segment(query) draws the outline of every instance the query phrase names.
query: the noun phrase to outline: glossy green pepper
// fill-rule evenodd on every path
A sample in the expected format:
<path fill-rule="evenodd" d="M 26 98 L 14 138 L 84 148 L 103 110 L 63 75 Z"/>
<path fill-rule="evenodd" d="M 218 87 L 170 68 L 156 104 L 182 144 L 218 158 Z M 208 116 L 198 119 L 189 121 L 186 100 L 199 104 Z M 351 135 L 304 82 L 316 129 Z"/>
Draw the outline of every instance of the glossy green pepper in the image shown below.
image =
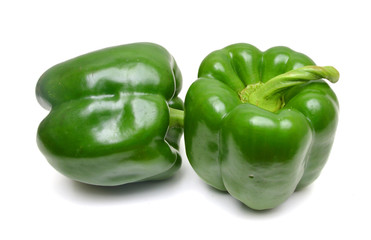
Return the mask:
<path fill-rule="evenodd" d="M 286 200 L 295 190 L 308 186 L 318 177 L 328 158 L 333 142 L 338 119 L 338 100 L 326 82 L 320 79 L 325 78 L 334 83 L 340 78 L 337 70 L 332 67 L 318 67 L 309 57 L 285 47 L 275 47 L 263 52 L 248 44 L 235 44 L 211 53 L 203 61 L 199 69 L 198 80 L 193 83 L 187 93 L 185 103 L 185 145 L 188 158 L 193 168 L 204 181 L 219 190 L 228 191 L 231 195 L 251 208 L 259 210 L 274 208 Z"/>
<path fill-rule="evenodd" d="M 164 179 L 170 177 L 181 166 L 181 158 L 178 151 L 179 141 L 183 131 L 176 114 L 172 114 L 173 109 L 183 109 L 183 103 L 177 96 L 181 89 L 182 81 L 181 74 L 173 57 L 163 47 L 150 43 L 137 43 L 108 48 L 83 55 L 54 66 L 45 72 L 40 78 L 37 84 L 36 91 L 37 99 L 42 106 L 51 110 L 47 117 L 40 123 L 37 134 L 37 140 L 39 148 L 53 167 L 64 175 L 72 179 L 89 184 L 107 186 L 119 185 L 132 182 Z"/>

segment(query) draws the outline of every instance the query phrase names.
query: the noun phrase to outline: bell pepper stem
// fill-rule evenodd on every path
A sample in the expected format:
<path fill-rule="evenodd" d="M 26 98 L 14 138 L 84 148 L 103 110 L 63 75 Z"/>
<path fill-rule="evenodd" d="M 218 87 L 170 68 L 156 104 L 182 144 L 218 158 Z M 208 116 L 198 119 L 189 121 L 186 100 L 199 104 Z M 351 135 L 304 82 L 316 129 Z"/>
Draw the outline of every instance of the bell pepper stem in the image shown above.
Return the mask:
<path fill-rule="evenodd" d="M 326 79 L 333 83 L 337 82 L 339 78 L 339 73 L 334 67 L 330 66 L 304 66 L 279 75 L 271 79 L 265 83 L 260 82 L 252 85 L 248 85 L 245 89 L 240 92 L 241 101 L 245 103 L 248 102 L 264 109 L 272 112 L 276 112 L 284 106 L 284 101 L 283 97 L 286 91 L 287 90 L 295 86 L 300 85 L 312 80 Z"/>
<path fill-rule="evenodd" d="M 184 124 L 184 111 L 182 110 L 177 109 L 169 107 L 170 120 L 169 121 L 169 127 L 176 127 L 183 128 Z"/>

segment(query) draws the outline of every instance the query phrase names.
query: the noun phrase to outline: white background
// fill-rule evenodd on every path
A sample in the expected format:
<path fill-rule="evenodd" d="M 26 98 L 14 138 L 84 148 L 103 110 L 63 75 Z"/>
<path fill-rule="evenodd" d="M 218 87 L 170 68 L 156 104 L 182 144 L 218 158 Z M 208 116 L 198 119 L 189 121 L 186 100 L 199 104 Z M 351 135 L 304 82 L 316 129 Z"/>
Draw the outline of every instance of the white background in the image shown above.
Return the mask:
<path fill-rule="evenodd" d="M 133 1 L 34 1 L 3 1 L 0 5 L 0 67 L 1 71 L 0 118 L 1 160 L 0 239 L 225 239 L 370 239 L 371 192 L 371 139 L 370 103 L 371 71 L 371 8 L 366 1 L 232 1 Z M 196 79 L 198 67 L 203 58 L 210 52 L 236 42 L 247 42 L 263 50 L 281 44 L 308 55 L 319 65 L 333 65 L 341 72 L 340 81 L 332 86 L 339 99 L 341 110 L 337 135 L 329 161 L 319 179 L 307 189 L 296 193 L 282 205 L 273 210 L 260 212 L 249 209 L 227 194 L 216 191 L 204 184 L 191 168 L 184 153 L 184 143 L 181 147 L 183 164 L 179 172 L 170 180 L 156 183 L 142 183 L 110 188 L 88 186 L 67 179 L 55 171 L 47 162 L 37 148 L 35 139 L 38 124 L 48 113 L 37 104 L 34 92 L 35 85 L 40 75 L 52 65 L 76 56 L 105 47 L 140 41 L 155 42 L 165 47 L 175 58 L 182 71 L 184 83 L 181 95 L 183 99 L 190 84 Z"/>

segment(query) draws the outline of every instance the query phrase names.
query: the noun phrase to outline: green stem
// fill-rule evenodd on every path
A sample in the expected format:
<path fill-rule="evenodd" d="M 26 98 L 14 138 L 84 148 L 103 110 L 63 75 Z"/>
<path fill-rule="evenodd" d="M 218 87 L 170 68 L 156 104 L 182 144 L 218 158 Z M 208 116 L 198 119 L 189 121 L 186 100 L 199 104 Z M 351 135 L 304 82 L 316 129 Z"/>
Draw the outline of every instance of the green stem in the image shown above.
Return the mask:
<path fill-rule="evenodd" d="M 290 71 L 277 76 L 271 79 L 265 83 L 259 83 L 251 85 L 248 85 L 245 89 L 241 91 L 240 96 L 242 102 L 248 102 L 255 105 L 272 112 L 275 112 L 282 108 L 284 104 L 283 97 L 285 93 L 288 89 L 298 85 L 303 84 L 307 82 L 312 80 L 325 79 L 333 83 L 337 82 L 339 78 L 339 73 L 334 67 L 328 66 L 321 67 L 319 66 L 304 66 L 304 67 L 296 69 Z"/>
<path fill-rule="evenodd" d="M 171 127 L 176 127 L 183 128 L 184 126 L 184 111 L 182 110 L 177 109 L 169 107 L 170 116 L 169 125 Z"/>

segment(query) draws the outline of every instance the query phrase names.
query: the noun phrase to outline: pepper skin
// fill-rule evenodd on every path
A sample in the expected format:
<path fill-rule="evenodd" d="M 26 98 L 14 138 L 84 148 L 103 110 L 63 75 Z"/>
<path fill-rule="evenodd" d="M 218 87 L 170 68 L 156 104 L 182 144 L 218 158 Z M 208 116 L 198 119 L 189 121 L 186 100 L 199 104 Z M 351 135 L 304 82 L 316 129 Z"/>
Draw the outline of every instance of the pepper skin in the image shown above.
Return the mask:
<path fill-rule="evenodd" d="M 183 131 L 179 124 L 168 125 L 177 121 L 170 113 L 171 107 L 178 109 L 183 109 L 183 103 L 177 96 L 181 89 L 182 81 L 181 74 L 173 57 L 163 47 L 150 43 L 135 43 L 105 49 L 86 54 L 56 65 L 45 72 L 40 78 L 36 87 L 36 95 L 39 102 L 42 106 L 51 111 L 45 119 L 40 123 L 37 134 L 37 141 L 39 148 L 51 165 L 62 174 L 77 181 L 94 185 L 109 186 L 120 185 L 132 182 L 151 180 L 158 180 L 168 178 L 178 170 L 181 164 L 181 158 L 178 151 L 179 141 Z"/>
<path fill-rule="evenodd" d="M 328 158 L 333 142 L 338 119 L 338 101 L 333 91 L 322 78 L 326 78 L 332 82 L 337 82 L 339 75 L 333 67 L 317 67 L 309 57 L 285 47 L 275 47 L 263 52 L 251 45 L 242 43 L 232 45 L 209 54 L 203 61 L 199 70 L 198 79 L 191 86 L 186 95 L 185 106 L 185 123 L 184 127 L 186 154 L 193 168 L 204 181 L 215 188 L 226 191 L 252 209 L 260 210 L 274 208 L 283 202 L 296 190 L 306 187 L 318 177 Z"/>

